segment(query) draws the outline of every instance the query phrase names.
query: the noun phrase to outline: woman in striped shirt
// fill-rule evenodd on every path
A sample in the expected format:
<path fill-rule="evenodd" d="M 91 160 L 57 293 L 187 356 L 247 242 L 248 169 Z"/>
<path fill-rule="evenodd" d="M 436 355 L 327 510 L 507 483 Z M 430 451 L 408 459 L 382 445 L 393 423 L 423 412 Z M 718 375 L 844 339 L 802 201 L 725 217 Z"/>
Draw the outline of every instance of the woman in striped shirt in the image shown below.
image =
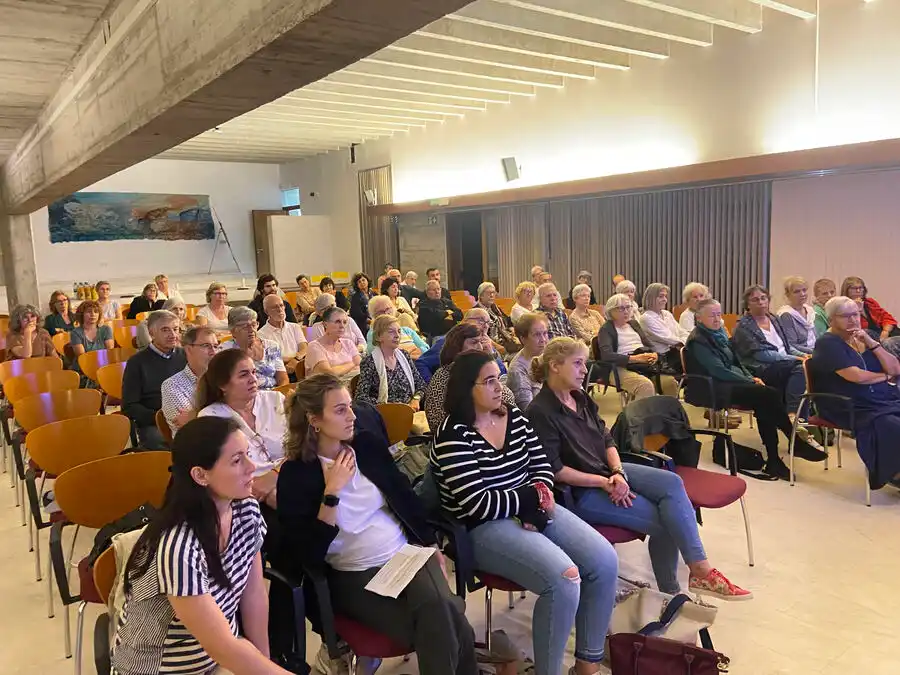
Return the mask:
<path fill-rule="evenodd" d="M 117 629 L 111 656 L 112 672 L 117 675 L 148 675 L 153 674 L 206 675 L 220 666 L 235 675 L 288 675 L 286 671 L 269 660 L 268 607 L 260 553 L 266 529 L 257 502 L 251 495 L 254 465 L 248 456 L 248 440 L 233 419 L 206 417 L 189 421 L 177 434 L 172 450 L 172 474 L 161 511 L 140 536 L 125 568 L 125 604 Z M 237 610 L 241 613 L 242 638 L 238 636 Z"/>
<path fill-rule="evenodd" d="M 449 377 L 446 402 L 448 416 L 439 429 L 432 456 L 432 469 L 439 488 L 443 510 L 469 527 L 478 570 L 504 577 L 539 595 L 534 611 L 532 632 L 536 675 L 560 675 L 567 641 L 574 622 L 576 629 L 576 664 L 569 674 L 588 675 L 599 672 L 616 590 L 617 558 L 612 546 L 595 530 L 552 500 L 553 473 L 537 436 L 519 409 L 503 405 L 498 367 L 489 354 L 470 352 L 459 355 Z"/>

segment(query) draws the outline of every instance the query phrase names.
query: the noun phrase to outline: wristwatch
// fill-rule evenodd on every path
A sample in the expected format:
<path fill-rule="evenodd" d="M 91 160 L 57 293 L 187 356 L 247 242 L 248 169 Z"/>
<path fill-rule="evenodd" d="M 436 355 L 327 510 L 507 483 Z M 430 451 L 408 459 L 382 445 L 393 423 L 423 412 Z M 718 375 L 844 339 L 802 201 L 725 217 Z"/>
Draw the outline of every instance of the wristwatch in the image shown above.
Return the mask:
<path fill-rule="evenodd" d="M 612 476 L 617 474 L 622 476 L 627 484 L 628 480 L 628 475 L 624 469 L 621 465 L 612 470 Z"/>
<path fill-rule="evenodd" d="M 340 503 L 340 499 L 337 495 L 327 494 L 322 497 L 322 503 L 327 507 L 335 507 Z"/>

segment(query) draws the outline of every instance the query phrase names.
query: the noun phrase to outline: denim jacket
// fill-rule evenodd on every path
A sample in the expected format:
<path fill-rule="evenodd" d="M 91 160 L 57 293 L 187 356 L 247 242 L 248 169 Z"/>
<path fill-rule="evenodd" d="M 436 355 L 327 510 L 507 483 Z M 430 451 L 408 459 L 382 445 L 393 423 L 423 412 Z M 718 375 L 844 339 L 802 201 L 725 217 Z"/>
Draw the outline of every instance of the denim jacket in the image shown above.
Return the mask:
<path fill-rule="evenodd" d="M 786 354 L 781 354 L 775 345 L 769 343 L 753 317 L 745 313 L 739 320 L 735 329 L 732 340 L 735 351 L 742 364 L 752 372 L 757 373 L 773 362 L 784 360 L 795 360 L 803 354 L 790 343 L 777 317 L 769 314 L 770 323 L 783 342 Z"/>

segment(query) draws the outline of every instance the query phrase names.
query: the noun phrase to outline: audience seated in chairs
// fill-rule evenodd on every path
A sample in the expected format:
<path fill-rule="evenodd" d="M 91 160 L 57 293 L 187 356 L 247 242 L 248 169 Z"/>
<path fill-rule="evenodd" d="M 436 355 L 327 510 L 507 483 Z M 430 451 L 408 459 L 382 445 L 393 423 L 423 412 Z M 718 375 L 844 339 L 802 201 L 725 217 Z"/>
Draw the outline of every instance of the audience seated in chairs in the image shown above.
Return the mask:
<path fill-rule="evenodd" d="M 813 286 L 815 318 L 815 325 L 817 336 L 823 335 L 829 329 L 828 320 L 824 308 L 826 302 L 836 295 L 837 291 L 835 282 L 827 278 L 823 278 L 816 281 Z"/>
<path fill-rule="evenodd" d="M 264 309 L 264 299 L 273 295 L 280 298 L 279 285 L 277 278 L 271 274 L 264 274 L 259 277 L 257 281 L 257 286 L 252 300 L 247 306 L 256 312 L 260 324 L 264 324 L 267 315 Z M 289 304 L 285 306 L 285 320 L 290 323 L 297 323 L 293 310 Z"/>
<path fill-rule="evenodd" d="M 538 310 L 546 314 L 551 338 L 564 336 L 574 338 L 578 337 L 561 305 L 560 294 L 554 284 L 549 282 L 541 284 L 538 288 L 539 303 Z"/>
<path fill-rule="evenodd" d="M 285 397 L 281 392 L 261 390 L 257 382 L 255 365 L 251 359 L 239 350 L 229 349 L 216 354 L 209 362 L 208 368 L 197 383 L 196 404 L 199 417 L 211 416 L 233 419 L 249 440 L 248 455 L 254 466 L 252 492 L 254 497 L 272 508 L 276 508 L 276 483 L 277 477 L 274 473 L 284 456 L 284 440 L 286 432 L 285 407 Z"/>
<path fill-rule="evenodd" d="M 525 281 L 518 284 L 514 292 L 514 298 L 516 302 L 513 306 L 510 312 L 510 317 L 514 325 L 523 314 L 535 311 L 536 305 L 537 286 L 531 281 Z"/>
<path fill-rule="evenodd" d="M 421 332 L 429 338 L 433 338 L 445 334 L 454 325 L 462 320 L 462 311 L 448 298 L 443 298 L 440 282 L 436 280 L 428 280 L 425 286 L 425 296 L 421 300 L 418 307 L 418 320 Z"/>
<path fill-rule="evenodd" d="M 606 321 L 604 317 L 597 311 L 588 307 L 592 304 L 593 293 L 587 284 L 578 284 L 569 292 L 573 302 L 573 309 L 568 318 L 571 325 L 578 337 L 587 347 L 592 341 Z"/>
<path fill-rule="evenodd" d="M 400 294 L 400 286 L 399 282 L 396 278 L 389 276 L 381 283 L 380 294 L 390 299 L 397 313 L 401 326 L 407 327 L 413 330 L 418 330 L 418 326 L 415 315 L 408 302 Z"/>
<path fill-rule="evenodd" d="M 89 381 L 87 377 L 82 374 L 78 362 L 78 357 L 87 352 L 114 348 L 114 340 L 112 330 L 109 325 L 100 325 L 101 311 L 99 303 L 93 300 L 85 300 L 80 303 L 75 313 L 74 318 L 79 325 L 70 332 L 71 338 L 70 344 L 74 360 L 71 368 L 82 375 L 81 387 L 87 387 L 96 388 L 96 384 Z"/>
<path fill-rule="evenodd" d="M 442 281 L 440 268 L 433 268 L 426 269 L 426 276 L 428 281 L 437 281 L 440 285 Z M 448 289 L 442 286 L 441 287 L 441 297 L 452 301 L 450 293 Z"/>
<path fill-rule="evenodd" d="M 626 279 L 618 283 L 615 290 L 615 294 L 622 294 L 627 296 L 633 304 L 633 317 L 637 320 L 640 316 L 642 310 L 635 299 L 636 295 L 636 285 L 631 281 Z"/>
<path fill-rule="evenodd" d="M 370 353 L 374 350 L 374 323 L 380 316 L 388 316 L 398 319 L 398 315 L 393 302 L 388 296 L 379 295 L 372 298 L 369 303 L 369 314 L 372 320 L 371 326 L 367 332 L 366 341 L 366 351 Z M 429 349 L 428 345 L 414 329 L 401 326 L 400 335 L 400 348 L 414 360 L 420 358 L 423 353 Z"/>
<path fill-rule="evenodd" d="M 315 301 L 316 312 L 310 316 L 312 330 L 310 332 L 312 339 L 319 339 L 325 332 L 325 327 L 323 318 L 328 309 L 336 306 L 335 298 L 329 294 L 322 293 Z M 347 327 L 345 336 L 353 342 L 361 354 L 366 352 L 367 344 L 365 335 L 360 332 L 358 325 L 353 321 L 349 321 Z"/>
<path fill-rule="evenodd" d="M 370 279 L 363 272 L 358 272 L 352 277 L 351 284 L 350 305 L 349 314 L 359 329 L 360 333 L 364 335 L 368 330 L 370 318 L 368 314 L 368 303 L 375 294 L 371 288 Z"/>
<path fill-rule="evenodd" d="M 10 313 L 9 324 L 9 331 L 6 337 L 6 361 L 13 360 L 57 355 L 49 332 L 40 326 L 40 312 L 36 307 L 26 304 L 15 306 Z"/>
<path fill-rule="evenodd" d="M 491 318 L 490 314 L 484 307 L 474 307 L 465 312 L 464 317 L 464 321 L 476 324 L 485 336 L 490 341 L 493 350 L 499 354 L 505 354 L 505 348 L 500 344 L 490 338 Z"/>
<path fill-rule="evenodd" d="M 164 300 L 158 297 L 158 290 L 155 283 L 150 283 L 145 285 L 140 296 L 134 298 L 131 303 L 127 317 L 129 319 L 135 319 L 138 314 L 162 309 Z"/>
<path fill-rule="evenodd" d="M 900 361 L 862 328 L 861 312 L 857 302 L 845 296 L 837 296 L 827 301 L 825 308 L 831 328 L 818 340 L 809 365 L 815 392 L 847 396 L 852 400 L 852 414 L 842 402 L 824 398 L 816 401 L 819 416 L 843 428 L 853 430 L 859 455 L 867 469 L 870 488 L 877 489 L 888 483 L 900 487 L 900 453 L 897 446 L 900 441 L 900 397 L 896 384 L 900 376 Z"/>
<path fill-rule="evenodd" d="M 401 347 L 402 330 L 395 316 L 386 314 L 377 317 L 373 322 L 371 330 L 374 347 L 370 353 L 363 358 L 360 364 L 359 381 L 354 395 L 355 399 L 375 405 L 383 403 L 405 403 L 418 412 L 426 384 L 411 359 Z"/>
<path fill-rule="evenodd" d="M 434 373 L 442 366 L 441 355 L 445 340 L 453 329 L 446 335 L 438 336 L 427 351 L 414 362 L 416 366 L 426 383 L 430 383 Z M 474 325 L 486 337 L 486 324 L 485 309 L 475 308 L 466 313 L 463 321 Z M 502 373 L 506 374 L 507 370 L 503 361 L 499 354 L 495 350 L 495 345 L 486 338 L 495 356 Z"/>
<path fill-rule="evenodd" d="M 540 382 L 533 380 L 531 365 L 532 359 L 541 355 L 549 340 L 548 323 L 544 313 L 532 312 L 521 316 L 515 327 L 516 332 L 523 346 L 522 350 L 514 356 L 509 365 L 507 385 L 514 395 L 516 407 L 524 411 L 541 388 Z"/>
<path fill-rule="evenodd" d="M 61 290 L 56 290 L 51 295 L 49 303 L 50 313 L 46 317 L 44 323 L 44 327 L 51 337 L 58 333 L 67 332 L 71 332 L 75 326 L 74 313 L 70 311 L 69 300 L 65 292 Z"/>
<path fill-rule="evenodd" d="M 348 383 L 358 374 L 361 360 L 360 352 L 352 340 L 347 337 L 349 318 L 344 311 L 336 307 L 330 307 L 325 312 L 323 318 L 324 334 L 308 344 L 305 366 L 307 374 L 325 373 L 333 375 Z"/>
<path fill-rule="evenodd" d="M 320 280 L 319 289 L 322 294 L 330 294 L 335 297 L 335 305 L 342 309 L 349 312 L 350 308 L 350 300 L 341 292 L 336 290 L 334 281 L 331 277 L 325 276 Z"/>
<path fill-rule="evenodd" d="M 102 314 L 102 322 L 106 323 L 112 320 L 121 320 L 123 317 L 121 304 L 116 300 L 111 298 L 111 284 L 107 281 L 98 281 L 95 286 L 98 296 L 98 300 L 101 306 Z"/>
<path fill-rule="evenodd" d="M 473 307 L 487 310 L 489 322 L 488 335 L 493 342 L 502 346 L 506 353 L 511 354 L 521 350 L 521 344 L 514 333 L 512 320 L 496 305 L 497 292 L 493 282 L 483 282 L 477 289 L 478 300 Z"/>
<path fill-rule="evenodd" d="M 267 319 L 266 324 L 259 329 L 258 334 L 262 339 L 271 341 L 278 345 L 286 369 L 289 374 L 293 373 L 299 361 L 305 357 L 307 346 L 307 340 L 302 326 L 297 323 L 287 321 L 286 312 L 291 307 L 277 294 L 269 294 L 263 300 L 263 310 Z"/>
<path fill-rule="evenodd" d="M 503 404 L 499 369 L 489 354 L 475 352 L 459 355 L 452 369 L 447 390 L 447 419 L 438 429 L 432 455 L 432 472 L 439 489 L 442 509 L 448 517 L 462 521 L 469 529 L 476 569 L 505 578 L 537 594 L 532 630 L 535 675 L 560 675 L 567 642 L 574 623 L 576 672 L 597 672 L 604 655 L 604 643 L 615 600 L 618 564 L 614 547 L 584 521 L 553 501 L 553 473 L 539 439 L 518 407 Z"/>
<path fill-rule="evenodd" d="M 227 304 L 228 296 L 227 286 L 219 282 L 212 282 L 208 288 L 205 295 L 208 304 L 198 310 L 196 321 L 197 325 L 207 325 L 218 333 L 228 333 L 228 314 L 231 307 Z"/>
<path fill-rule="evenodd" d="M 666 309 L 669 298 L 670 288 L 664 284 L 652 283 L 645 290 L 642 301 L 644 309 L 639 321 L 651 348 L 658 354 L 661 361 L 669 372 L 681 373 L 680 351 L 690 333 L 677 322 L 673 314 Z"/>
<path fill-rule="evenodd" d="M 168 277 L 164 274 L 157 274 L 154 278 L 158 291 L 158 298 L 163 300 L 174 299 L 182 299 L 179 292 L 170 286 Z"/>
<path fill-rule="evenodd" d="M 503 361 L 496 353 L 490 340 L 480 326 L 470 321 L 466 320 L 450 330 L 440 345 L 439 359 L 440 367 L 435 370 L 428 384 L 425 397 L 425 408 L 429 429 L 435 433 L 446 417 L 445 404 L 447 385 L 454 362 L 461 353 L 469 351 L 479 351 L 489 354 L 498 364 L 498 370 Z M 508 406 L 516 405 L 514 395 L 506 386 L 502 386 L 503 403 Z"/>
<path fill-rule="evenodd" d="M 661 375 L 658 355 L 654 350 L 647 336 L 633 314 L 634 303 L 626 294 L 614 294 L 606 303 L 605 308 L 608 320 L 599 331 L 594 343 L 594 357 L 608 368 L 609 380 L 626 392 L 631 400 L 635 400 L 656 394 L 656 386 L 650 378 L 659 378 L 662 392 L 675 394 L 676 386 L 671 375 Z"/>
<path fill-rule="evenodd" d="M 282 465 L 278 480 L 278 516 L 286 537 L 291 559 L 298 572 L 326 575 L 334 611 L 390 637 L 393 641 L 411 646 L 417 653 L 420 672 L 432 675 L 471 675 L 478 672 L 474 649 L 474 632 L 465 618 L 463 600 L 452 594 L 445 580 L 443 555 L 437 550 L 396 600 L 367 591 L 365 587 L 385 563 L 407 543 L 436 547 L 436 538 L 420 501 L 393 461 L 384 434 L 361 430 L 354 433 L 354 415 L 350 395 L 341 380 L 330 374 L 318 374 L 302 380 L 289 404 L 288 417 L 287 461 Z M 320 653 L 319 663 L 328 657 Z"/>
<path fill-rule="evenodd" d="M 198 380 L 203 376 L 218 348 L 218 340 L 214 331 L 208 326 L 193 326 L 182 332 L 181 341 L 187 363 L 185 368 L 163 381 L 161 387 L 161 409 L 173 436 L 189 421 L 197 415 L 196 393 Z"/>
<path fill-rule="evenodd" d="M 155 416 L 162 406 L 161 387 L 164 381 L 184 369 L 187 363 L 184 351 L 179 348 L 180 324 L 177 316 L 166 310 L 155 310 L 148 318 L 148 326 L 151 338 L 150 345 L 128 359 L 123 376 L 123 389 L 122 410 L 135 424 L 141 448 L 153 450 L 165 449 L 164 440 L 156 425 Z"/>
<path fill-rule="evenodd" d="M 297 312 L 296 316 L 298 321 L 305 324 L 308 318 L 315 310 L 315 303 L 316 299 L 321 293 L 320 289 L 313 287 L 308 276 L 304 274 L 300 274 L 295 278 L 299 289 L 296 293 L 297 303 Z"/>
<path fill-rule="evenodd" d="M 186 305 L 179 295 L 168 299 L 163 302 L 161 309 L 170 311 L 178 317 L 180 322 L 180 326 L 182 330 L 188 325 L 186 321 Z M 136 334 L 134 340 L 136 347 L 140 349 L 147 348 L 151 341 L 146 318 L 138 324 Z"/>
<path fill-rule="evenodd" d="M 686 373 L 709 377 L 712 381 L 712 390 L 708 382 L 691 378 L 686 379 L 685 400 L 693 405 L 707 408 L 722 409 L 733 405 L 753 411 L 758 423 L 758 432 L 764 446 L 767 459 L 764 471 L 770 476 L 789 481 L 789 471 L 778 453 L 778 433 L 779 429 L 789 440 L 792 432 L 791 421 L 785 409 L 781 393 L 765 384 L 762 379 L 753 376 L 740 362 L 723 327 L 721 308 L 719 302 L 711 298 L 700 302 L 696 313 L 697 323 L 685 346 Z M 795 445 L 795 455 L 810 461 L 823 461 L 827 454 L 799 438 Z M 709 398 L 713 392 L 716 399 Z"/>
<path fill-rule="evenodd" d="M 752 285 L 745 290 L 743 296 L 743 314 L 735 328 L 732 340 L 734 349 L 743 366 L 752 374 L 762 379 L 766 385 L 779 391 L 787 411 L 795 412 L 806 387 L 802 364 L 805 353 L 795 348 L 788 339 L 777 318 L 769 312 L 769 295 L 767 290 L 759 285 Z"/>
<path fill-rule="evenodd" d="M 258 384 L 261 389 L 272 389 L 289 383 L 289 379 L 279 346 L 273 341 L 261 338 L 257 333 L 258 323 L 256 313 L 248 307 L 238 306 L 230 309 L 228 319 L 229 329 L 232 335 L 232 339 L 222 344 L 221 350 L 239 349 L 252 359 L 255 364 Z"/>
<path fill-rule="evenodd" d="M 415 271 L 409 270 L 400 285 L 400 293 L 407 301 L 411 307 L 415 310 L 417 305 L 424 297 L 424 293 L 417 288 L 416 285 L 418 279 L 418 275 Z"/>
<path fill-rule="evenodd" d="M 779 323 L 785 336 L 795 350 L 805 354 L 812 354 L 819 333 L 816 328 L 816 310 L 808 302 L 809 295 L 807 281 L 801 276 L 789 276 L 784 281 L 784 292 L 787 303 L 778 309 L 777 314 Z"/>
<path fill-rule="evenodd" d="M 575 309 L 577 303 L 574 296 L 575 292 L 575 288 L 581 285 L 587 286 L 589 290 L 589 301 L 586 305 L 598 305 L 597 300 L 592 287 L 592 274 L 586 270 L 581 270 L 576 277 L 576 283 L 570 291 L 567 299 L 564 304 L 569 309 Z"/>
<path fill-rule="evenodd" d="M 701 301 L 711 297 L 709 288 L 703 284 L 698 282 L 690 282 L 684 288 L 682 294 L 682 302 L 687 305 L 679 318 L 679 323 L 681 327 L 690 332 L 695 328 L 695 313 Z"/>
<path fill-rule="evenodd" d="M 151 672 L 210 672 L 218 667 L 234 673 L 258 673 L 262 675 L 290 675 L 269 659 L 267 602 L 260 554 L 266 530 L 257 500 L 250 493 L 254 467 L 248 456 L 248 440 L 233 419 L 206 418 L 190 421 L 173 442 L 171 478 L 162 509 L 148 524 L 135 545 L 124 570 L 125 603 L 112 648 L 112 671 L 121 675 L 140 675 Z"/>
<path fill-rule="evenodd" d="M 709 563 L 698 530 L 695 511 L 687 495 L 681 478 L 675 472 L 637 464 L 623 465 L 611 435 L 600 416 L 595 402 L 580 389 L 587 372 L 587 347 L 570 338 L 556 338 L 548 344 L 542 355 L 534 361 L 533 378 L 544 385 L 527 410 L 527 414 L 559 483 L 572 486 L 575 513 L 591 525 L 611 525 L 650 535 L 649 552 L 658 587 L 663 593 L 676 594 L 681 591 L 677 577 L 679 553 L 690 569 L 689 591 L 707 594 L 723 600 L 743 600 L 752 597 L 750 593 L 732 583 Z"/>

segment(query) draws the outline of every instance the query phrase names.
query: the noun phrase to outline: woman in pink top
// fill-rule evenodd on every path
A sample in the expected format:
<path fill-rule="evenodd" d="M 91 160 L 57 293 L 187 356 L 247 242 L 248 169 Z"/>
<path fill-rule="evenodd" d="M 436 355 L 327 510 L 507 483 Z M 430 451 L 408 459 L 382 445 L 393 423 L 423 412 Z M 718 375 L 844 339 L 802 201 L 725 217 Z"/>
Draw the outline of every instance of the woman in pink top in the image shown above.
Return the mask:
<path fill-rule="evenodd" d="M 330 373 L 346 381 L 350 380 L 359 373 L 359 366 L 361 359 L 359 352 L 353 341 L 345 337 L 349 320 L 347 313 L 341 309 L 334 306 L 326 310 L 323 316 L 323 323 L 326 331 L 321 337 L 309 343 L 305 361 L 307 374 Z"/>

